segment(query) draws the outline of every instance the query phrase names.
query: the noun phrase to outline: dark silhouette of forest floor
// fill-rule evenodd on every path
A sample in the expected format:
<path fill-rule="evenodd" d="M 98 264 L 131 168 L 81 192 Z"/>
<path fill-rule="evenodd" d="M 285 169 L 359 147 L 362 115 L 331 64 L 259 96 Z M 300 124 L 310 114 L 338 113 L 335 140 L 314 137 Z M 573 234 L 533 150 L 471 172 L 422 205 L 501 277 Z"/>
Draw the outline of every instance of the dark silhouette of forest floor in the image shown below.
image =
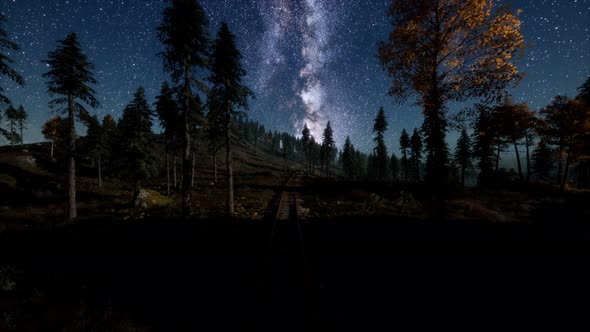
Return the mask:
<path fill-rule="evenodd" d="M 425 310 L 449 306 L 445 299 L 462 299 L 466 316 L 478 311 L 466 304 L 515 296 L 509 287 L 518 287 L 518 297 L 541 304 L 566 293 L 582 295 L 580 285 L 573 281 L 583 279 L 590 234 L 588 192 L 574 190 L 565 192 L 544 184 L 514 185 L 487 190 L 454 188 L 447 193 L 444 216 L 438 214 L 424 184 L 410 184 L 306 178 L 299 191 L 304 213 L 302 221 L 278 221 L 278 234 L 271 245 L 273 211 L 283 184 L 299 163 L 291 161 L 285 170 L 282 158 L 273 159 L 262 147 L 256 152 L 241 146 L 237 154 L 236 191 L 238 215 L 231 219 L 223 218 L 223 181 L 217 187 L 210 184 L 212 173 L 207 160 L 197 168 L 201 175 L 195 195 L 195 217 L 187 221 L 177 217 L 177 207 L 162 195 L 161 178 L 151 187 L 163 203 L 142 211 L 131 207 L 132 194 L 123 183 L 107 179 L 104 188 L 97 188 L 89 165 L 80 164 L 79 181 L 80 218 L 75 224 L 63 224 L 63 169 L 46 158 L 46 145 L 25 147 L 29 152 L 0 152 L 0 189 L 2 193 L 0 248 L 0 331 L 104 331 L 156 331 L 193 330 L 213 325 L 213 330 L 301 330 L 315 328 L 354 327 L 365 330 L 392 315 L 407 316 Z M 570 280 L 558 292 L 549 287 L 548 273 L 557 271 Z M 521 310 L 517 303 L 504 303 L 505 310 Z M 28 156 L 34 156 L 36 163 L 27 163 Z M 301 228 L 302 242 L 295 234 Z"/>

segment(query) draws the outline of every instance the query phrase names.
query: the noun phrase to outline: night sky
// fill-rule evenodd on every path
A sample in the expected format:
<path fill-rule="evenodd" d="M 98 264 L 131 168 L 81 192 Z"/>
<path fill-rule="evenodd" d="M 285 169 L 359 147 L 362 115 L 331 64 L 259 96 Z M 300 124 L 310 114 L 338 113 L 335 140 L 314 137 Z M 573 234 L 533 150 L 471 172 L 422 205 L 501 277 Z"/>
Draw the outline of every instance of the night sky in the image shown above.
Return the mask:
<path fill-rule="evenodd" d="M 257 98 L 251 102 L 250 117 L 263 123 L 267 128 L 299 134 L 304 120 L 308 122 L 315 137 L 319 140 L 325 122 L 331 120 L 338 145 L 349 135 L 357 147 L 368 153 L 372 145 L 372 121 L 380 106 L 384 106 L 391 126 L 387 133 L 389 149 L 396 148 L 402 128 L 412 129 L 421 125 L 423 116 L 410 102 L 406 105 L 395 104 L 386 94 L 389 85 L 387 77 L 380 67 L 376 55 L 376 43 L 386 38 L 391 29 L 385 14 L 391 0 L 204 0 L 200 2 L 210 19 L 211 36 L 215 35 L 221 21 L 226 20 L 237 37 L 238 45 L 244 56 L 244 65 L 248 73 L 245 83 L 255 92 Z M 151 102 L 168 76 L 162 69 L 162 62 L 155 54 L 163 50 L 155 29 L 160 23 L 165 1 L 123 0 L 0 0 L 0 9 L 7 17 L 5 28 L 22 49 L 11 57 L 17 62 L 15 68 L 24 75 L 27 85 L 21 88 L 3 78 L 0 83 L 15 105 L 24 105 L 31 117 L 25 143 L 43 140 L 39 128 L 52 114 L 48 108 L 45 82 L 41 75 L 48 69 L 41 61 L 69 31 L 77 32 L 84 50 L 96 67 L 95 75 L 100 84 L 95 87 L 102 107 L 96 111 L 101 117 L 110 112 L 117 118 L 139 85 L 143 85 Z M 526 101 L 535 110 L 544 106 L 557 94 L 576 95 L 576 90 L 590 74 L 590 0 L 511 1 L 514 9 L 521 8 L 522 31 L 527 42 L 533 43 L 518 66 L 527 76 L 512 93 L 518 101 Z M 451 112 L 471 104 L 467 103 L 450 107 Z M 456 135 L 450 133 L 448 142 L 453 146 Z"/>

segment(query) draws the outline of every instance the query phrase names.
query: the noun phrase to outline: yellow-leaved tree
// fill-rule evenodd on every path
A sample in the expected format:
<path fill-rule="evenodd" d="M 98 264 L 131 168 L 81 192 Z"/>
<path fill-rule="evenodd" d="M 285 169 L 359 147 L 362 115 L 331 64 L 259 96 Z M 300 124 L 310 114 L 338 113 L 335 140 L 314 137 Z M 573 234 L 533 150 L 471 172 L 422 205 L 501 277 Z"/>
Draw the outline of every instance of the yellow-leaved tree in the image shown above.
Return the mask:
<path fill-rule="evenodd" d="M 378 56 L 383 67 L 391 79 L 390 95 L 398 102 L 404 102 L 410 97 L 415 96 L 418 104 L 423 108 L 425 119 L 423 126 L 427 156 L 427 180 L 436 185 L 443 184 L 448 173 L 448 153 L 445 141 L 446 127 L 445 105 L 449 101 L 464 101 L 470 98 L 491 99 L 499 96 L 502 90 L 519 82 L 522 76 L 513 62 L 524 54 L 525 42 L 520 30 L 521 22 L 517 15 L 507 7 L 495 5 L 494 0 L 394 0 L 388 12 L 393 29 L 387 40 L 378 45 Z"/>

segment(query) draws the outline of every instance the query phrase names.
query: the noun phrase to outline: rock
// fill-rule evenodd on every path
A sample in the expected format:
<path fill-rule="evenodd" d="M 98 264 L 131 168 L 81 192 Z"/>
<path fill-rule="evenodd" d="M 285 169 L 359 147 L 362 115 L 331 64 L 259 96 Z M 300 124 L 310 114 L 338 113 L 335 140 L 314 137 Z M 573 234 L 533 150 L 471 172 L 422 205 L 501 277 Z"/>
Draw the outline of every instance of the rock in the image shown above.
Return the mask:
<path fill-rule="evenodd" d="M 134 206 L 135 208 L 146 209 L 148 208 L 148 204 L 149 192 L 143 189 L 141 189 L 139 193 L 137 195 L 134 200 Z"/>

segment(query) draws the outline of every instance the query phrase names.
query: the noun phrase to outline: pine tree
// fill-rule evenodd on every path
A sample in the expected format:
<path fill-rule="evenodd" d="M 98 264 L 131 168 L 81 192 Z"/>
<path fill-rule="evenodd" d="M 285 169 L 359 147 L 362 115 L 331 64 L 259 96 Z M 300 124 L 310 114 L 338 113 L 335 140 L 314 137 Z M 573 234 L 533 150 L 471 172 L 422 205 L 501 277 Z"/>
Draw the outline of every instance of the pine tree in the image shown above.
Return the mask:
<path fill-rule="evenodd" d="M 392 153 L 390 160 L 390 168 L 391 174 L 393 179 L 396 180 L 399 178 L 400 166 L 400 162 L 395 153 Z"/>
<path fill-rule="evenodd" d="M 311 136 L 310 131 L 306 124 L 304 124 L 304 127 L 302 131 L 302 143 L 306 160 L 306 165 L 307 170 L 306 171 L 309 176 L 311 173 Z"/>
<path fill-rule="evenodd" d="M 424 134 L 427 154 L 427 181 L 440 188 L 445 182 L 448 171 L 448 149 L 445 142 L 447 124 L 445 110 L 446 103 L 450 101 L 462 101 L 471 97 L 491 99 L 495 97 L 503 90 L 521 78 L 514 63 L 525 47 L 524 39 L 520 32 L 520 19 L 506 7 L 495 8 L 495 2 L 490 0 L 442 0 L 438 1 L 424 0 L 397 0 L 392 2 L 388 13 L 393 29 L 387 41 L 380 43 L 378 55 L 384 69 L 392 80 L 389 94 L 401 102 L 405 101 L 411 96 L 418 96 L 417 101 L 423 108 L 425 118 L 422 130 Z"/>
<path fill-rule="evenodd" d="M 486 185 L 490 184 L 494 170 L 494 147 L 497 137 L 494 127 L 492 115 L 491 116 L 492 109 L 485 105 L 479 104 L 475 106 L 476 116 L 474 124 L 473 143 L 474 141 L 473 155 L 477 162 L 477 166 L 480 171 L 478 181 L 480 185 Z"/>
<path fill-rule="evenodd" d="M 323 133 L 323 139 L 321 149 L 322 168 L 325 176 L 331 176 L 331 172 L 330 170 L 332 162 L 337 152 L 333 135 L 333 131 L 330 122 L 328 121 L 327 125 Z"/>
<path fill-rule="evenodd" d="M 465 170 L 472 166 L 471 161 L 471 142 L 467 131 L 464 127 L 462 130 L 456 146 L 454 160 L 455 158 L 455 163 L 459 166 L 460 170 L 461 178 L 461 185 L 464 186 L 465 184 Z"/>
<path fill-rule="evenodd" d="M 412 171 L 414 175 L 416 181 L 420 181 L 420 168 L 422 157 L 422 140 L 420 135 L 416 128 L 414 130 L 410 140 L 411 165 L 413 170 Z"/>
<path fill-rule="evenodd" d="M 356 154 L 355 149 L 349 137 L 347 135 L 343 149 L 342 154 L 342 163 L 343 169 L 348 178 L 352 178 L 357 175 L 355 167 L 355 156 Z"/>
<path fill-rule="evenodd" d="M 544 180 L 548 179 L 553 168 L 553 152 L 546 143 L 544 139 L 541 139 L 538 144 L 532 155 L 532 169 L 534 173 L 539 179 Z"/>
<path fill-rule="evenodd" d="M 19 136 L 20 140 L 21 148 L 24 144 L 24 135 L 23 131 L 28 120 L 28 115 L 25 109 L 21 104 L 17 110 L 17 123 L 19 128 L 20 134 Z"/>
<path fill-rule="evenodd" d="M 226 152 L 227 194 L 227 212 L 231 217 L 234 213 L 233 190 L 233 175 L 231 149 L 231 127 L 235 117 L 239 116 L 243 113 L 241 110 L 248 110 L 248 98 L 253 95 L 249 88 L 242 84 L 242 80 L 246 73 L 241 63 L 242 57 L 241 53 L 236 45 L 235 36 L 229 29 L 227 23 L 223 22 L 217 35 L 214 45 L 210 80 L 213 85 L 212 93 L 220 98 L 220 111 L 218 112 L 224 125 Z"/>
<path fill-rule="evenodd" d="M 543 131 L 542 135 L 546 143 L 556 147 L 557 157 L 557 183 L 560 184 L 563 177 L 564 163 L 564 157 L 566 149 L 567 123 L 565 110 L 570 99 L 566 96 L 555 96 L 551 103 L 540 111 L 544 121 Z"/>
<path fill-rule="evenodd" d="M 24 86 L 25 82 L 22 76 L 14 69 L 11 66 L 15 61 L 5 54 L 6 51 L 17 51 L 21 48 L 17 44 L 10 39 L 6 30 L 4 30 L 3 26 L 7 18 L 2 14 L 0 14 L 0 77 L 4 76 L 13 81 L 20 86 Z M 4 95 L 4 91 L 3 87 L 0 87 L 0 104 L 10 104 L 10 100 Z"/>
<path fill-rule="evenodd" d="M 98 186 L 102 188 L 102 159 L 109 154 L 110 147 L 108 144 L 106 136 L 107 134 L 106 129 L 101 124 L 96 114 L 95 115 L 84 120 L 87 128 L 86 143 L 88 157 L 96 164 L 98 176 Z"/>
<path fill-rule="evenodd" d="M 151 129 L 152 125 L 152 112 L 146 99 L 143 87 L 140 87 L 134 94 L 133 99 L 125 108 L 122 116 L 117 126 L 117 140 L 115 146 L 114 156 L 119 176 L 133 184 L 137 194 L 141 191 L 144 182 L 157 175 L 159 170 L 159 158 L 155 146 L 153 133 Z"/>
<path fill-rule="evenodd" d="M 182 110 L 178 127 L 180 131 L 180 139 L 182 146 L 182 154 L 183 158 L 182 167 L 183 174 L 182 195 L 182 214 L 186 217 L 191 216 L 191 195 L 192 189 L 191 172 L 192 168 L 191 151 L 191 122 L 194 112 L 201 111 L 193 108 L 196 104 L 200 109 L 200 100 L 193 93 L 191 85 L 193 81 L 193 71 L 197 68 L 206 69 L 208 65 L 209 35 L 207 28 L 208 20 L 200 4 L 195 0 L 171 0 L 171 6 L 164 9 L 162 23 L 158 28 L 159 36 L 165 47 L 165 51 L 160 54 L 164 60 L 164 68 L 171 73 L 174 83 L 179 85 L 182 90 L 181 98 Z"/>
<path fill-rule="evenodd" d="M 373 131 L 376 135 L 374 139 L 375 143 L 374 154 L 376 159 L 375 164 L 376 169 L 375 171 L 377 179 L 385 179 L 389 173 L 388 164 L 389 158 L 386 145 L 385 144 L 384 134 L 388 127 L 388 123 L 384 111 L 383 107 L 381 107 L 374 121 Z"/>
<path fill-rule="evenodd" d="M 10 142 L 11 148 L 13 148 L 15 144 L 19 142 L 20 138 L 17 130 L 19 118 L 19 111 L 12 106 L 9 106 L 5 111 L 4 116 L 7 122 L 8 127 L 8 131 L 5 131 L 4 134 L 7 140 Z"/>
<path fill-rule="evenodd" d="M 214 95 L 215 91 L 210 91 L 208 95 L 207 131 L 207 133 L 209 144 L 209 150 L 213 156 L 214 176 L 214 184 L 217 185 L 218 181 L 218 177 L 217 156 L 219 151 L 223 146 L 225 135 L 225 125 L 223 119 L 223 102 L 219 96 Z"/>
<path fill-rule="evenodd" d="M 170 195 L 170 154 L 174 154 L 174 142 L 176 141 L 177 131 L 177 127 L 179 119 L 178 106 L 174 97 L 174 91 L 169 86 L 168 82 L 164 82 L 161 87 L 160 94 L 156 97 L 155 108 L 155 112 L 158 117 L 160 124 L 164 131 L 165 141 L 166 165 L 166 181 L 167 195 Z"/>
<path fill-rule="evenodd" d="M 75 114 L 85 112 L 85 107 L 76 100 L 78 100 L 93 108 L 98 107 L 98 102 L 94 95 L 95 91 L 88 84 L 97 84 L 92 72 L 94 65 L 88 61 L 87 56 L 82 52 L 76 33 L 69 33 L 64 40 L 58 41 L 58 46 L 55 50 L 48 53 L 48 60 L 45 61 L 50 69 L 43 77 L 49 80 L 46 83 L 50 97 L 60 96 L 50 102 L 50 107 L 55 108 L 61 105 L 67 105 L 68 137 L 67 135 L 68 157 L 67 169 L 68 177 L 67 183 L 68 193 L 68 209 L 67 218 L 71 221 L 77 217 L 76 198 L 75 155 L 75 142 L 76 138 L 75 125 Z"/>
<path fill-rule="evenodd" d="M 408 172 L 409 168 L 408 151 L 411 147 L 411 144 L 409 136 L 406 130 L 407 129 L 403 129 L 400 138 L 400 147 L 402 154 L 401 164 L 403 169 L 404 177 L 404 181 L 408 183 Z"/>

